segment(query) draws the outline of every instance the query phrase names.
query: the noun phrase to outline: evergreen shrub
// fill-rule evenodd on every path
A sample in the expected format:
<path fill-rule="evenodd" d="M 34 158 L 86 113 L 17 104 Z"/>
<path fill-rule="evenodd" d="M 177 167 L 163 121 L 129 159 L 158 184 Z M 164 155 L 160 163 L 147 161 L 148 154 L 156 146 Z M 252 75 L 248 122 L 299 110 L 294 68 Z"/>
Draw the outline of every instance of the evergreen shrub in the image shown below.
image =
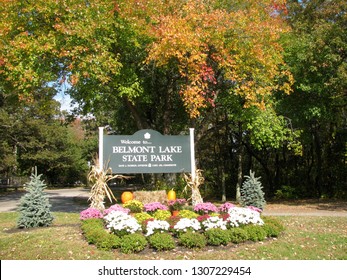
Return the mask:
<path fill-rule="evenodd" d="M 248 236 L 248 240 L 250 240 L 255 242 L 259 241 L 263 241 L 267 236 L 267 233 L 263 226 L 255 225 L 247 225 L 243 227 L 245 231 L 246 231 Z"/>
<path fill-rule="evenodd" d="M 141 251 L 145 249 L 148 243 L 146 239 L 142 234 L 137 233 L 133 233 L 123 236 L 123 237 L 121 241 L 120 248 L 121 252 L 124 253 L 128 254 L 131 253 L 136 253 Z"/>
<path fill-rule="evenodd" d="M 207 244 L 215 246 L 226 245 L 229 243 L 230 239 L 229 235 L 227 231 L 220 228 L 213 228 L 206 231 L 205 230 L 205 235 L 207 240 Z"/>
<path fill-rule="evenodd" d="M 104 230 L 103 221 L 102 219 L 96 218 L 89 218 L 91 219 L 82 220 L 81 230 L 82 228 L 83 233 L 88 234 L 90 230 L 99 228 Z"/>
<path fill-rule="evenodd" d="M 41 178 L 42 174 L 38 175 L 35 169 L 35 173 L 31 175 L 30 180 L 25 186 L 25 190 L 28 192 L 20 199 L 20 204 L 18 209 L 20 213 L 17 223 L 17 227 L 20 228 L 45 227 L 51 225 L 54 219 L 53 215 L 51 213 L 49 200 L 47 196 L 44 192 L 46 185 Z"/>
<path fill-rule="evenodd" d="M 116 235 L 109 233 L 106 232 L 107 235 L 100 235 L 99 234 L 100 238 L 98 238 L 95 244 L 96 245 L 98 249 L 108 251 L 112 249 L 118 248 L 122 242 L 120 238 Z"/>
<path fill-rule="evenodd" d="M 263 217 L 264 225 L 262 226 L 263 228 L 266 232 L 268 237 L 277 237 L 284 231 L 284 227 L 277 219 L 270 217 Z"/>
<path fill-rule="evenodd" d="M 250 175 L 249 176 L 245 175 L 246 179 L 242 185 L 240 190 L 241 194 L 240 201 L 242 206 L 246 207 L 247 206 L 253 206 L 263 210 L 266 203 L 264 196 L 264 192 L 262 190 L 262 185 L 260 181 L 260 177 L 256 178 L 254 172 L 250 171 Z"/>
<path fill-rule="evenodd" d="M 183 246 L 189 248 L 195 248 L 200 249 L 205 247 L 207 243 L 206 239 L 204 235 L 200 233 L 190 231 L 179 235 L 179 243 Z"/>
<path fill-rule="evenodd" d="M 105 250 L 109 250 L 114 248 L 118 248 L 120 246 L 121 240 L 117 235 L 111 234 L 105 230 L 103 222 L 101 219 L 92 218 L 92 219 L 83 220 L 81 228 L 88 243 L 96 245 L 98 249 Z"/>
<path fill-rule="evenodd" d="M 160 232 L 152 234 L 148 237 L 148 241 L 151 247 L 159 251 L 171 250 L 175 248 L 175 242 L 173 237 L 168 233 L 158 233 Z"/>
<path fill-rule="evenodd" d="M 248 234 L 243 228 L 235 227 L 236 228 L 231 228 L 227 230 L 227 234 L 228 232 L 230 242 L 237 244 L 239 243 L 246 242 L 244 241 L 248 240 Z"/>

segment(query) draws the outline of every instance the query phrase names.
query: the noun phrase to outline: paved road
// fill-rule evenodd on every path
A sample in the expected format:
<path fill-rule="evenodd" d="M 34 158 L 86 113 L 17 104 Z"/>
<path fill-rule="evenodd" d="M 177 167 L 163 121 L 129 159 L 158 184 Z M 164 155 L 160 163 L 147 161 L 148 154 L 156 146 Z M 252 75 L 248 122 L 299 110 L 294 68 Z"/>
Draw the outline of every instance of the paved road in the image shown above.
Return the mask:
<path fill-rule="evenodd" d="M 56 212 L 75 212 L 77 213 L 87 208 L 90 189 L 78 188 L 74 188 L 72 189 L 65 189 L 45 190 L 48 196 L 51 206 L 52 204 L 51 211 Z M 20 203 L 20 199 L 26 192 L 10 192 L 6 193 L 0 193 L 0 212 L 11 212 L 16 211 Z"/>
<path fill-rule="evenodd" d="M 263 213 L 262 214 L 266 216 L 316 216 L 337 217 L 347 217 L 347 211 L 335 210 L 322 210 L 318 209 L 314 210 L 299 210 L 295 209 L 289 210 L 279 210 L 265 209 Z"/>
<path fill-rule="evenodd" d="M 44 190 L 48 195 L 50 202 L 52 206 L 51 210 L 54 212 L 65 212 L 78 213 L 87 208 L 89 204 L 88 199 L 90 190 L 82 188 L 74 188 L 72 189 L 66 189 Z M 298 205 L 293 205 L 282 207 L 274 207 L 270 205 L 263 212 L 264 215 L 281 216 L 333 216 L 347 217 L 347 203 L 336 209 L 325 207 L 313 206 L 305 207 Z M 20 201 L 21 196 L 25 194 L 25 192 L 10 192 L 8 193 L 0 193 L 0 212 L 10 212 L 17 211 Z"/>

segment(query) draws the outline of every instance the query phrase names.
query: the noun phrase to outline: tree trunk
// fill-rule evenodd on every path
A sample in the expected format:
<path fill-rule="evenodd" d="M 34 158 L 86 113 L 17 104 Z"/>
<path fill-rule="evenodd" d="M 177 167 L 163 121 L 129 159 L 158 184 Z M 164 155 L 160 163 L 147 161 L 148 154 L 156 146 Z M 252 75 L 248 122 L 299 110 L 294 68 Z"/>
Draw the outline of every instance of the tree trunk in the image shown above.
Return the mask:
<path fill-rule="evenodd" d="M 147 123 L 144 119 L 140 114 L 135 106 L 128 98 L 124 97 L 123 100 L 125 104 L 131 113 L 132 116 L 135 121 L 136 125 L 137 125 L 138 129 L 144 129 L 148 128 L 148 124 Z"/>
<path fill-rule="evenodd" d="M 317 125 L 314 129 L 314 140 L 316 159 L 316 169 L 314 181 L 315 181 L 315 190 L 319 197 L 322 195 L 322 188 L 321 184 L 322 172 L 322 147 L 319 133 L 318 128 L 318 126 Z"/>
<path fill-rule="evenodd" d="M 240 202 L 241 194 L 241 192 L 240 192 L 243 180 L 243 172 L 242 168 L 243 162 L 243 151 L 242 134 L 243 130 L 242 129 L 242 124 L 243 123 L 239 122 L 238 127 L 238 139 L 237 158 L 238 165 L 237 174 L 236 194 L 236 201 L 239 202 Z"/>
<path fill-rule="evenodd" d="M 279 151 L 276 151 L 275 158 L 275 168 L 274 185 L 275 189 L 278 189 L 280 187 L 281 181 L 281 169 L 282 163 L 281 163 Z"/>
<path fill-rule="evenodd" d="M 167 135 L 171 133 L 171 124 L 172 118 L 171 120 L 172 108 L 172 97 L 174 90 L 174 82 L 172 78 L 168 78 L 167 89 L 166 95 L 164 97 L 164 105 L 165 109 L 162 116 L 163 132 L 164 135 Z"/>
<path fill-rule="evenodd" d="M 225 178 L 225 174 L 224 165 L 222 165 L 221 176 L 221 183 L 222 199 L 221 197 L 222 202 L 226 202 L 226 191 Z"/>

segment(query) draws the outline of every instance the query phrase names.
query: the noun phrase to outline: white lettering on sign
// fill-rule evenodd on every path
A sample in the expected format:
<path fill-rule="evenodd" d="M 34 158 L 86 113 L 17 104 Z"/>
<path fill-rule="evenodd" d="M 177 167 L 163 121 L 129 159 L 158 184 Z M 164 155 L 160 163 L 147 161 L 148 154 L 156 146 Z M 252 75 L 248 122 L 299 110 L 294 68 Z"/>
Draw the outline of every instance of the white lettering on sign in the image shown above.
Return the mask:
<path fill-rule="evenodd" d="M 165 147 L 159 146 L 159 153 L 172 153 L 170 154 L 177 153 L 182 153 L 182 146 L 167 146 Z"/>
<path fill-rule="evenodd" d="M 145 161 L 146 162 L 148 158 L 147 159 L 147 155 L 123 155 L 122 157 L 122 161 L 125 162 L 141 162 Z"/>
<path fill-rule="evenodd" d="M 121 143 L 124 144 L 141 144 L 141 141 L 137 141 L 125 140 L 121 140 Z"/>
<path fill-rule="evenodd" d="M 169 161 L 173 161 L 172 159 L 172 155 L 151 155 L 151 161 L 155 161 L 154 162 L 158 161 L 162 161 L 166 162 Z"/>
<path fill-rule="evenodd" d="M 179 154 L 182 153 L 182 146 L 142 146 L 136 145 L 138 146 L 112 146 L 112 154 L 122 154 L 122 162 L 149 162 L 147 161 L 154 162 L 172 162 L 173 160 L 172 156 L 175 154 Z M 129 141 L 133 143 L 137 141 Z"/>
<path fill-rule="evenodd" d="M 128 146 L 113 146 L 112 149 L 113 153 L 130 154 L 153 153 L 156 147 L 154 146 L 132 146 L 134 147 Z"/>

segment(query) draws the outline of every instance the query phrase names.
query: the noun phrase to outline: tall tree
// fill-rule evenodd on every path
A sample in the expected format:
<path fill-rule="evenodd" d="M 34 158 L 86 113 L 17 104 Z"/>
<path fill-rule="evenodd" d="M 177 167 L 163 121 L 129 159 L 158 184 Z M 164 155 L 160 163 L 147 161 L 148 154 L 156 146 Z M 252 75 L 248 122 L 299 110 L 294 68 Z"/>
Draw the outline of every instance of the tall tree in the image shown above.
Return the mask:
<path fill-rule="evenodd" d="M 54 92 L 43 88 L 35 93 L 35 100 L 25 106 L 18 103 L 11 104 L 6 99 L 0 110 L 0 146 L 6 148 L 0 150 L 2 157 L 5 159 L 0 166 L 0 172 L 7 176 L 16 175 L 29 174 L 32 167 L 37 166 L 42 173 L 44 169 L 48 183 L 73 183 L 79 180 L 83 180 L 87 167 L 86 156 L 82 153 L 85 149 L 83 143 L 84 135 L 80 135 L 74 127 L 66 124 L 60 115 L 59 108 L 59 103 L 53 99 Z"/>
<path fill-rule="evenodd" d="M 63 85 L 67 81 L 71 86 L 70 93 L 85 113 L 91 113 L 103 124 L 111 124 L 115 131 L 130 132 L 138 128 L 152 127 L 166 133 L 180 133 L 189 125 L 196 127 L 198 142 L 214 130 L 216 135 L 222 135 L 233 144 L 234 136 L 228 136 L 233 123 L 246 130 L 254 130 L 249 139 L 257 140 L 268 137 L 266 133 L 261 133 L 241 111 L 246 107 L 248 112 L 256 112 L 258 122 L 263 124 L 266 116 L 273 117 L 272 94 L 280 92 L 287 94 L 291 91 L 292 77 L 283 58 L 279 38 L 289 30 L 280 15 L 285 9 L 284 0 L 250 0 L 242 1 L 208 0 L 204 1 L 182 0 L 157 1 L 151 0 L 126 1 L 84 0 L 57 1 L 53 0 L 39 1 L 4 1 L 0 8 L 2 18 L 0 39 L 0 80 L 5 92 L 25 101 L 33 101 L 36 88 L 53 81 Z M 224 179 L 227 165 L 218 170 Z M 282 138 L 272 133 L 272 139 Z M 226 148 L 217 150 L 221 154 Z"/>
<path fill-rule="evenodd" d="M 224 107 L 231 121 L 238 121 L 244 123 L 245 130 L 253 130 L 252 139 L 257 138 L 267 144 L 271 141 L 272 145 L 280 145 L 280 140 L 284 141 L 284 134 L 288 134 L 287 129 L 283 124 L 283 120 L 278 119 L 271 108 L 272 102 L 272 93 L 281 91 L 286 94 L 290 92 L 293 79 L 283 60 L 279 37 L 289 30 L 279 16 L 281 11 L 285 9 L 283 1 L 170 1 L 163 2 L 152 1 L 136 1 L 131 5 L 124 4 L 119 6 L 120 12 L 140 33 L 150 35 L 153 42 L 149 44 L 146 62 L 162 69 L 176 69 L 176 87 L 192 120 L 191 124 L 197 128 L 197 141 L 206 135 L 208 130 L 217 132 L 213 136 L 219 138 L 218 126 L 215 120 L 226 115 L 219 109 Z M 248 108 L 250 112 L 258 112 L 259 116 L 264 115 L 261 129 L 255 125 L 251 126 L 251 120 L 246 114 L 242 113 L 242 108 Z M 223 199 L 225 199 L 225 167 L 215 162 L 221 181 Z M 266 124 L 266 116 L 270 116 L 278 123 L 282 126 L 270 127 Z M 238 178 L 242 179 L 242 157 L 240 157 Z M 239 139 L 239 155 L 242 156 L 242 139 Z M 215 151 L 221 152 L 226 150 L 216 147 L 210 147 Z M 269 113 L 264 112 L 267 106 Z M 210 129 L 216 125 L 217 129 Z M 270 181 L 271 174 L 267 174 Z M 262 109 L 256 111 L 255 107 Z M 238 134 L 243 136 L 243 131 Z"/>
<path fill-rule="evenodd" d="M 153 43 L 149 44 L 147 62 L 155 62 L 157 67 L 171 67 L 174 62 L 181 78 L 179 92 L 192 119 L 200 114 L 199 109 L 214 104 L 218 93 L 212 89 L 219 82 L 217 73 L 232 84 L 232 93 L 243 97 L 246 106 L 256 105 L 263 106 L 266 102 L 266 97 L 274 90 L 281 89 L 288 93 L 290 92 L 291 76 L 284 66 L 281 54 L 281 47 L 278 42 L 279 36 L 287 30 L 277 12 L 279 5 L 282 1 L 256 1 L 250 0 L 241 2 L 237 1 L 228 2 L 215 0 L 205 1 L 189 1 L 135 1 L 129 5 L 129 1 L 120 6 L 120 13 L 143 32 L 150 35 L 153 39 Z"/>
<path fill-rule="evenodd" d="M 142 61 L 155 62 L 155 67 L 176 65 L 180 79 L 177 89 L 191 117 L 199 116 L 199 109 L 215 102 L 217 93 L 210 89 L 212 84 L 219 83 L 216 79 L 216 70 L 222 72 L 225 79 L 234 84 L 233 94 L 242 95 L 248 105 L 263 105 L 268 94 L 275 89 L 281 88 L 288 92 L 291 78 L 289 72 L 282 68 L 281 46 L 277 42 L 279 35 L 286 29 L 277 13 L 278 5 L 273 4 L 281 1 L 265 0 L 261 1 L 249 0 L 244 3 L 237 1 L 230 3 L 216 0 L 204 1 L 119 1 L 115 3 L 103 0 L 84 1 L 80 0 L 60 2 L 49 0 L 47 1 L 4 1 L 0 12 L 2 16 L 1 74 L 12 87 L 18 90 L 18 94 L 23 100 L 32 98 L 32 87 L 44 82 L 68 79 L 73 87 L 76 99 L 89 111 L 96 108 L 101 99 L 106 99 L 115 94 L 124 98 L 132 113 L 136 116 L 136 112 L 133 107 L 135 98 L 143 93 L 142 84 L 137 72 Z M 128 48 L 132 48 L 131 55 Z"/>
<path fill-rule="evenodd" d="M 289 1 L 287 19 L 292 26 L 293 32 L 285 41 L 286 59 L 291 68 L 295 78 L 294 91 L 292 95 L 283 99 L 281 103 L 281 112 L 291 118 L 294 126 L 302 130 L 303 155 L 302 164 L 299 169 L 300 177 L 304 179 L 306 187 L 303 191 L 309 195 L 330 195 L 338 193 L 342 194 L 346 184 L 346 152 L 347 135 L 345 129 L 347 122 L 346 114 L 347 102 L 347 86 L 346 82 L 347 70 L 346 50 L 347 46 L 347 1 L 309 0 L 303 1 Z"/>

